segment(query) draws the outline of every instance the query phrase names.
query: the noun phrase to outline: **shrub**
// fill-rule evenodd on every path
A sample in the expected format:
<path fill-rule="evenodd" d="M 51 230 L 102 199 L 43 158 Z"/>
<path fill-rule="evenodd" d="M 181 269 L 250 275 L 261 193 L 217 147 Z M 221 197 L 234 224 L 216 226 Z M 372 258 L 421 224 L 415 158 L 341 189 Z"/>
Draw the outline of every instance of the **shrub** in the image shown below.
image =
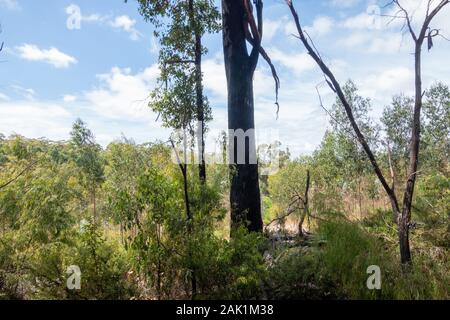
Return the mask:
<path fill-rule="evenodd" d="M 386 245 L 385 240 L 369 233 L 355 223 L 337 220 L 337 221 L 322 222 L 319 226 L 318 232 L 312 248 L 297 250 L 290 250 L 271 268 L 269 276 L 272 280 L 270 286 L 274 291 L 274 298 L 311 299 L 337 298 L 342 299 L 440 299 L 449 297 L 449 289 L 450 277 L 447 271 L 449 267 L 449 261 L 446 255 L 438 259 L 426 252 L 416 252 L 412 267 L 402 268 L 399 263 L 398 253 L 391 247 Z M 365 284 L 369 276 L 366 272 L 369 265 L 376 265 L 380 267 L 382 285 L 381 290 L 369 290 Z"/>

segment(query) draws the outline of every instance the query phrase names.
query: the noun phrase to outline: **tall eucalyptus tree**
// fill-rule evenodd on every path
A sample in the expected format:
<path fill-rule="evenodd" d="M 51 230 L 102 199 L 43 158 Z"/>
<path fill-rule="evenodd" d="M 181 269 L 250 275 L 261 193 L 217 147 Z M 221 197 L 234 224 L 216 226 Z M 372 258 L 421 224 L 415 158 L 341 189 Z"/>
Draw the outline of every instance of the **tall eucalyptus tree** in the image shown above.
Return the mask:
<path fill-rule="evenodd" d="M 176 129 L 189 129 L 194 136 L 193 124 L 195 120 L 199 125 L 197 137 L 198 151 L 199 176 L 203 183 L 206 179 L 206 169 L 204 136 L 206 128 L 205 123 L 211 119 L 211 111 L 203 91 L 202 57 L 208 51 L 201 42 L 206 34 L 218 32 L 220 28 L 219 20 L 220 16 L 213 0 L 196 0 L 178 1 L 156 0 L 152 1 L 144 0 L 138 0 L 141 15 L 155 26 L 155 35 L 159 40 L 161 46 L 159 57 L 161 72 L 159 80 L 161 86 L 152 92 L 150 105 L 160 116 L 166 126 Z"/>

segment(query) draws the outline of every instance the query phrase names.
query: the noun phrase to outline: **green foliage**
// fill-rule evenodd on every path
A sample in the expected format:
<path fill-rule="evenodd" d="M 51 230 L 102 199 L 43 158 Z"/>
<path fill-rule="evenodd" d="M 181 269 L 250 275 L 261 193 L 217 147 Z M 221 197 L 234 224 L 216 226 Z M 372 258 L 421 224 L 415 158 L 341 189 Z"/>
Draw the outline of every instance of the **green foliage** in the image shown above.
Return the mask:
<path fill-rule="evenodd" d="M 233 234 L 233 238 L 229 241 L 212 236 L 202 232 L 203 237 L 194 239 L 195 251 L 192 257 L 195 263 L 195 268 L 200 291 L 199 299 L 251 299 L 262 297 L 263 293 L 265 278 L 267 274 L 263 259 L 262 252 L 265 246 L 265 242 L 261 235 L 248 233 L 243 227 L 236 230 Z"/>
<path fill-rule="evenodd" d="M 400 170 L 399 166 L 403 164 L 407 161 L 409 153 L 408 151 L 409 147 L 411 132 L 412 115 L 413 115 L 412 111 L 414 106 L 414 99 L 403 95 L 400 95 L 393 98 L 391 106 L 385 107 L 381 121 L 384 127 L 385 132 L 390 145 L 392 156 L 392 160 L 396 166 L 396 171 Z"/>
<path fill-rule="evenodd" d="M 339 127 L 328 131 L 319 147 L 310 155 L 291 160 L 288 150 L 282 154 L 280 170 L 268 178 L 262 178 L 264 217 L 266 223 L 286 211 L 293 196 L 304 194 L 307 170 L 311 175 L 309 202 L 311 225 L 304 239 L 295 241 L 273 240 L 271 244 L 261 235 L 248 233 L 243 229 L 233 230 L 233 238 L 229 239 L 228 216 L 224 203 L 228 202 L 229 166 L 216 164 L 208 166 L 208 181 L 200 182 L 196 166 L 187 166 L 187 173 L 190 216 L 188 218 L 184 194 L 184 181 L 178 165 L 172 163 L 170 147 L 161 143 L 139 145 L 125 138 L 111 143 L 105 150 L 95 142 L 94 135 L 80 119 L 74 124 L 70 142 L 59 142 L 0 135 L 0 299 L 166 299 L 191 298 L 193 276 L 197 284 L 197 299 L 394 299 L 449 299 L 450 189 L 448 171 L 448 86 L 437 84 L 427 91 L 424 107 L 423 150 L 414 198 L 411 240 L 414 261 L 408 271 L 399 267 L 397 227 L 382 190 L 353 137 Z M 385 135 L 389 136 L 396 161 L 396 174 L 401 175 L 407 160 L 404 154 L 408 124 L 407 116 L 410 100 L 399 95 L 385 112 Z M 371 101 L 358 96 L 355 85 L 348 84 L 346 90 L 361 124 L 370 135 L 378 131 L 367 116 Z M 379 265 L 382 272 L 382 291 L 367 290 L 368 265 Z M 67 266 L 78 265 L 81 270 L 81 290 L 67 290 Z M 388 177 L 389 171 L 387 152 L 385 147 L 375 149 L 381 168 Z M 273 159 L 273 151 L 281 145 L 275 142 L 260 159 L 261 168 L 266 168 Z M 173 108 L 165 122 L 174 128 L 182 115 Z M 96 198 L 98 214 L 93 219 L 90 209 Z M 187 99 L 195 99 L 187 86 L 182 88 Z M 336 105 L 336 117 L 345 120 L 340 108 Z M 193 119 L 195 110 L 186 105 Z M 395 189 L 401 192 L 402 184 Z"/>
<path fill-rule="evenodd" d="M 384 240 L 376 237 L 362 229 L 357 224 L 338 220 L 320 224 L 316 240 L 316 245 L 310 249 L 289 251 L 279 258 L 275 264 L 270 270 L 270 288 L 274 289 L 272 298 L 279 299 L 287 298 L 292 299 L 440 299 L 449 297 L 449 276 L 447 271 L 449 260 L 444 257 L 431 259 L 429 255 L 421 253 L 415 259 L 413 267 L 407 271 L 401 269 L 397 261 L 397 254 L 391 250 Z M 365 284 L 369 276 L 366 272 L 370 265 L 379 265 L 381 272 L 381 290 L 369 290 Z"/>
<path fill-rule="evenodd" d="M 286 211 L 292 208 L 294 200 L 298 200 L 298 196 L 304 198 L 306 187 L 307 170 L 310 170 L 311 159 L 305 157 L 288 163 L 276 174 L 269 177 L 269 185 L 268 190 L 272 204 L 269 209 L 266 216 L 264 216 L 265 222 L 267 222 L 286 213 Z M 298 217 L 303 210 L 303 206 L 296 206 L 295 213 Z"/>
<path fill-rule="evenodd" d="M 87 188 L 94 188 L 104 180 L 104 161 L 101 156 L 101 146 L 96 143 L 93 133 L 88 129 L 86 125 L 81 119 L 77 119 L 73 126 L 71 134 L 71 147 L 72 145 L 71 155 L 77 165 L 81 169 L 82 177 Z"/>
<path fill-rule="evenodd" d="M 440 173 L 436 173 L 422 178 L 417 185 L 416 200 L 413 212 L 414 217 L 418 224 L 418 231 L 423 232 L 426 239 L 436 246 L 443 247 L 448 250 L 450 246 L 450 181 L 447 177 Z"/>
<path fill-rule="evenodd" d="M 449 171 L 450 145 L 450 88 L 446 85 L 442 83 L 436 83 L 425 93 L 424 112 L 425 119 L 423 127 L 423 138 L 424 150 L 422 158 L 425 162 L 423 166 L 426 168 L 431 168 L 439 171 L 449 177 Z"/>
<path fill-rule="evenodd" d="M 81 288 L 80 292 L 74 291 L 70 291 L 69 298 L 84 299 L 128 299 L 132 297 L 134 292 L 134 286 L 133 282 L 129 282 L 127 278 L 128 273 L 131 269 L 127 254 L 123 248 L 115 241 L 108 241 L 102 235 L 98 225 L 91 223 L 87 223 L 80 231 L 79 240 L 76 250 L 76 254 L 71 258 L 72 264 L 79 266 L 81 271 Z"/>
<path fill-rule="evenodd" d="M 195 120 L 202 120 L 206 122 L 211 119 L 211 110 L 205 97 L 201 97 L 202 109 L 198 110 L 198 97 L 196 91 L 198 86 L 202 87 L 202 75 L 198 73 L 196 64 L 201 60 L 195 55 L 207 53 L 206 48 L 201 46 L 201 40 L 204 35 L 220 31 L 219 13 L 213 0 L 173 1 L 154 1 L 138 0 L 141 15 L 155 26 L 155 35 L 159 40 L 161 45 L 159 58 L 161 73 L 159 80 L 160 86 L 151 93 L 150 107 L 161 116 L 165 126 L 177 129 L 188 127 Z M 196 47 L 200 44 L 199 53 Z"/>

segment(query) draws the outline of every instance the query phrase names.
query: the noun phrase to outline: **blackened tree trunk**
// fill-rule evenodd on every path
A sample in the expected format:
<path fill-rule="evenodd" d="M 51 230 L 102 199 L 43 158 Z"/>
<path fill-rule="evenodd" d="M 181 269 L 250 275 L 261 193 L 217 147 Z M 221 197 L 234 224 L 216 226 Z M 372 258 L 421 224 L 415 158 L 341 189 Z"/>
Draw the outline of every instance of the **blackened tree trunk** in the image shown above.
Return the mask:
<path fill-rule="evenodd" d="M 418 166 L 418 161 L 420 141 L 420 129 L 421 125 L 420 121 L 422 105 L 422 91 L 421 68 L 421 49 L 422 43 L 416 42 L 415 51 L 415 103 L 412 127 L 412 136 L 410 148 L 410 162 L 408 172 L 407 170 L 408 176 L 404 195 L 402 213 L 398 218 L 398 230 L 400 250 L 401 260 L 403 264 L 411 263 L 411 255 L 409 237 L 409 230 L 411 218 L 411 212 L 413 196 Z"/>
<path fill-rule="evenodd" d="M 405 23 L 415 44 L 415 50 L 414 54 L 415 62 L 415 99 L 410 148 L 410 159 L 406 184 L 403 200 L 403 206 L 401 214 L 398 217 L 398 230 L 401 260 L 402 264 L 411 264 L 411 252 L 410 248 L 409 235 L 411 219 L 411 211 L 414 191 L 418 167 L 420 143 L 421 119 L 421 111 L 423 103 L 422 78 L 421 72 L 422 64 L 422 49 L 425 39 L 428 43 L 428 51 L 433 47 L 433 38 L 439 35 L 440 30 L 431 28 L 430 25 L 435 16 L 446 6 L 450 3 L 450 0 L 441 0 L 435 4 L 434 10 L 432 8 L 433 0 L 428 0 L 425 18 L 418 34 L 413 30 L 412 19 L 409 12 L 403 7 L 399 0 L 393 0 L 393 3 L 399 8 L 399 12 L 403 14 L 402 18 L 405 18 Z"/>
<path fill-rule="evenodd" d="M 258 164 L 251 161 L 256 152 L 254 134 L 255 123 L 254 116 L 253 76 L 259 54 L 259 48 L 256 48 L 257 52 L 248 53 L 246 42 L 246 22 L 248 18 L 244 1 L 228 0 L 222 0 L 223 28 L 223 38 L 224 54 L 228 91 L 228 127 L 230 132 L 229 139 L 230 146 L 229 150 L 230 156 L 231 186 L 230 197 L 232 228 L 244 223 L 249 231 L 262 231 L 263 226 L 261 214 L 261 207 L 260 190 L 258 176 Z M 245 141 L 245 163 L 237 165 L 237 146 L 239 142 L 232 133 L 242 129 L 248 135 Z"/>
<path fill-rule="evenodd" d="M 198 138 L 198 146 L 199 168 L 199 176 L 202 183 L 206 183 L 206 173 L 205 150 L 205 143 L 204 139 L 205 129 L 205 123 L 204 100 L 202 80 L 202 41 L 201 36 L 196 30 L 195 41 L 196 42 L 195 49 L 195 55 L 196 77 L 196 92 L 197 114 L 197 119 L 199 127 L 198 130 L 199 133 Z"/>

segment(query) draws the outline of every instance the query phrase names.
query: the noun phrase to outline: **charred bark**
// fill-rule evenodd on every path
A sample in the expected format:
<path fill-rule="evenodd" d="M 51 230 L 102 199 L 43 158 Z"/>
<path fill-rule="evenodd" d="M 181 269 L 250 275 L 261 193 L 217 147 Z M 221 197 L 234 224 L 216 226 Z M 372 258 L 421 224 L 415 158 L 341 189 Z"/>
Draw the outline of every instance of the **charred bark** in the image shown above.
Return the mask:
<path fill-rule="evenodd" d="M 255 129 L 254 112 L 253 77 L 259 54 L 260 40 L 258 40 L 251 54 L 248 53 L 246 42 L 247 14 L 244 1 L 228 0 L 222 0 L 223 26 L 223 43 L 228 92 L 228 126 L 231 133 L 240 130 L 247 132 Z M 230 195 L 232 230 L 239 225 L 245 224 L 248 230 L 261 232 L 263 227 L 261 212 L 261 203 L 258 173 L 258 164 L 250 163 L 251 153 L 256 153 L 256 147 L 254 137 L 254 132 L 250 132 L 250 138 L 245 140 L 245 163 L 237 165 L 237 140 L 233 134 L 229 134 L 229 151 L 232 156 L 229 160 L 231 164 L 231 188 Z"/>

